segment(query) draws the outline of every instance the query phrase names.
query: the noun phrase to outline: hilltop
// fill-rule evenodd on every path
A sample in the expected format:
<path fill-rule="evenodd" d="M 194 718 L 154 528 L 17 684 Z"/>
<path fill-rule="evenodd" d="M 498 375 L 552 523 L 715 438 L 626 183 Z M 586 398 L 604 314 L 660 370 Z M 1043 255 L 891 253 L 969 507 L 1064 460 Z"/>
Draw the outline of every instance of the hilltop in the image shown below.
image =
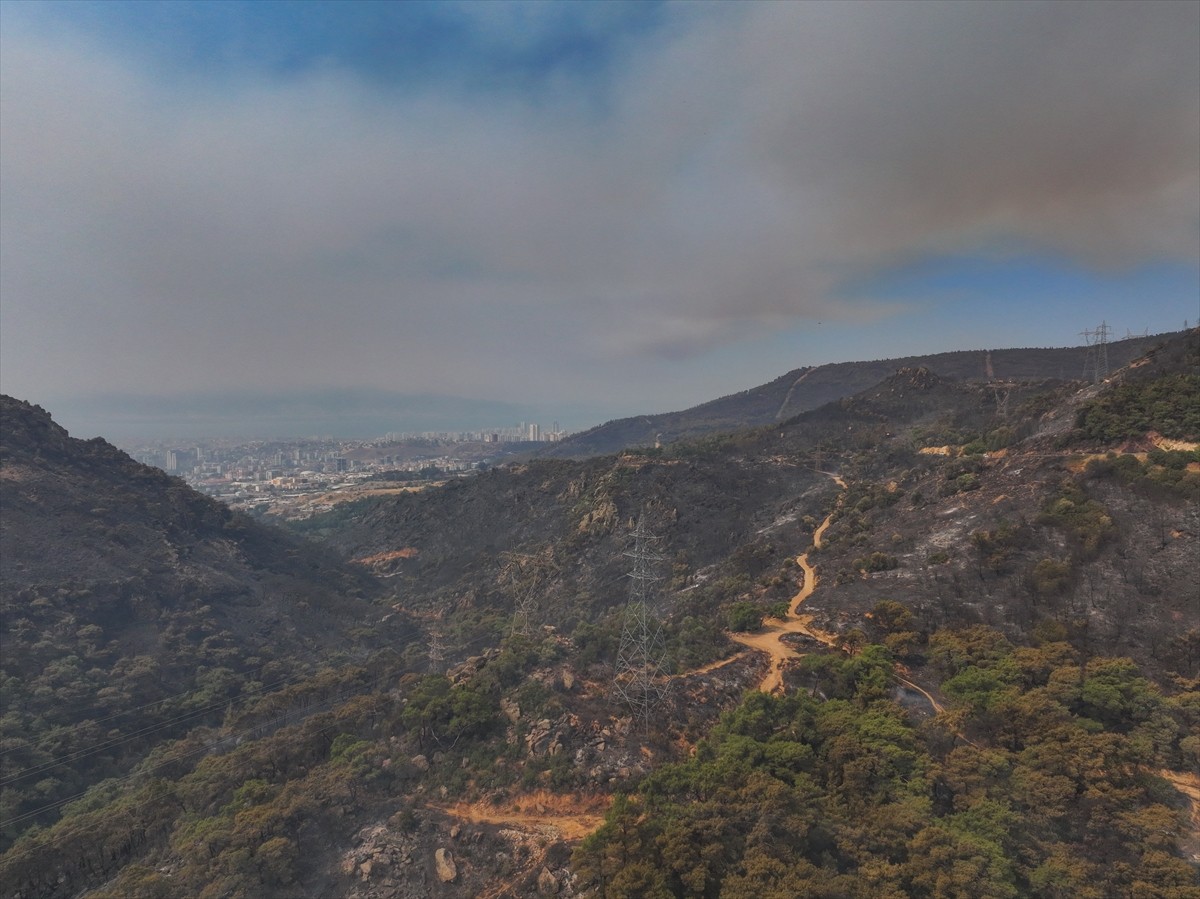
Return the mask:
<path fill-rule="evenodd" d="M 543 456 L 577 458 L 622 451 L 627 448 L 669 443 L 778 422 L 868 389 L 901 368 L 924 368 L 949 378 L 973 382 L 1070 380 L 1080 378 L 1087 365 L 1088 347 L 959 351 L 882 360 L 836 363 L 798 368 L 764 384 L 678 412 L 637 416 L 611 421 L 572 436 L 538 453 Z M 1109 364 L 1114 369 L 1125 366 L 1156 344 L 1179 334 L 1128 338 L 1107 344 Z"/>

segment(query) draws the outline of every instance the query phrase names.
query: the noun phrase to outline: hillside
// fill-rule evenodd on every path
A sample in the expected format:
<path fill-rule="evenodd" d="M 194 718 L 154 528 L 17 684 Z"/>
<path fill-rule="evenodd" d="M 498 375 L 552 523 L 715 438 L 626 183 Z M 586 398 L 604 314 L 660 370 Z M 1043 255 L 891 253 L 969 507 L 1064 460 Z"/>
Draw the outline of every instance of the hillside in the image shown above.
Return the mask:
<path fill-rule="evenodd" d="M 851 483 L 847 505 L 838 508 L 821 558 L 836 574 L 841 603 L 861 614 L 880 598 L 900 599 L 931 611 L 927 625 L 982 620 L 1024 632 L 1045 615 L 1061 616 L 1080 602 L 1092 611 L 1086 621 L 1107 652 L 1137 655 L 1149 664 L 1171 644 L 1181 624 L 1200 625 L 1192 598 L 1200 585 L 1187 558 L 1196 551 L 1195 482 L 1186 453 L 1147 458 L 1148 437 L 1117 465 L 1092 457 L 1129 443 L 1125 431 L 1099 443 L 1087 435 L 1101 411 L 1130 392 L 1197 376 L 1186 352 L 1195 336 L 1176 339 L 1100 387 L 1039 381 L 1009 382 L 1002 388 L 943 377 L 925 368 L 900 369 L 868 390 L 766 428 L 574 463 L 539 461 L 499 469 L 440 491 L 367 502 L 303 525 L 354 560 L 388 577 L 413 608 L 455 610 L 447 626 L 474 637 L 484 621 L 502 619 L 524 587 L 512 581 L 513 553 L 534 556 L 541 594 L 555 597 L 543 610 L 544 621 L 571 631 L 582 620 L 594 625 L 623 600 L 622 537 L 643 509 L 661 539 L 658 552 L 670 561 L 670 588 L 687 591 L 693 619 L 708 619 L 732 601 L 750 596 L 764 608 L 784 598 L 792 577 L 781 567 L 836 491 L 811 468 L 838 464 Z M 1078 521 L 1060 522 L 1051 509 L 1062 499 L 1104 507 L 1104 538 L 1084 552 L 1075 546 Z M 1161 419 L 1141 422 L 1144 434 L 1186 436 L 1198 393 L 1175 389 L 1178 414 L 1161 398 L 1153 403 Z M 979 566 L 985 534 L 1021 529 L 999 572 Z M 1046 595 L 1030 594 L 1035 568 L 1066 565 L 1070 576 Z M 897 562 L 894 568 L 864 573 L 874 553 Z M 1155 597 L 1153 611 L 1132 622 L 1127 611 Z M 761 590 L 745 589 L 764 576 L 776 586 Z"/>
<path fill-rule="evenodd" d="M 137 463 L 103 440 L 74 440 L 39 407 L 3 396 L 0 403 L 0 575 L 4 587 L 0 639 L 3 679 L 3 821 L 5 844 L 29 825 L 54 819 L 60 803 L 100 779 L 124 773 L 162 738 L 220 720 L 232 702 L 295 678 L 316 665 L 361 657 L 383 634 L 363 642 L 352 634 L 382 616 L 369 605 L 379 587 L 327 551 L 238 515 L 162 472 Z"/>
<path fill-rule="evenodd" d="M 218 726 L 160 743 L 155 755 L 169 766 L 94 792 L 56 824 L 21 840 L 0 858 L 5 895 L 362 897 L 478 896 L 995 897 L 1193 896 L 1200 887 L 1200 832 L 1191 795 L 1200 795 L 1200 590 L 1193 563 L 1200 548 L 1200 461 L 1190 435 L 1200 404 L 1200 331 L 1167 340 L 1099 386 L 1046 378 L 980 384 L 914 365 L 889 371 L 865 389 L 766 426 L 587 460 L 531 460 L 417 494 L 348 503 L 302 527 L 388 595 L 397 619 L 418 624 L 427 640 L 294 684 L 323 701 L 280 700 L 298 715 L 264 731 L 254 727 L 278 706 L 245 704 Z M 641 722 L 613 691 L 630 587 L 629 533 L 637 519 L 654 535 L 650 621 L 660 628 L 666 698 Z"/>
<path fill-rule="evenodd" d="M 1080 379 L 1087 365 L 1088 347 L 960 351 L 883 360 L 837 363 L 796 369 L 768 383 L 678 412 L 639 416 L 615 420 L 574 435 L 544 450 L 540 455 L 563 458 L 579 458 L 709 435 L 770 424 L 868 389 L 900 368 L 925 368 L 945 377 L 967 381 L 1028 381 Z M 1134 337 L 1108 344 L 1109 367 L 1116 370 L 1142 355 L 1148 348 L 1172 335 L 1160 335 L 1152 337 Z"/>

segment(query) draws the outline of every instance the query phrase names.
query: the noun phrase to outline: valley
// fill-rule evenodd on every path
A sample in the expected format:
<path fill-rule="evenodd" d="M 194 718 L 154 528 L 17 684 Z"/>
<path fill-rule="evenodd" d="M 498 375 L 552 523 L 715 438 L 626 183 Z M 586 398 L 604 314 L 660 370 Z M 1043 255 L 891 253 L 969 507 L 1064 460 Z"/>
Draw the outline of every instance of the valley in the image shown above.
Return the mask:
<path fill-rule="evenodd" d="M 924 368 L 899 368 L 864 390 L 768 425 L 577 460 L 531 458 L 418 491 L 357 496 L 282 529 L 243 517 L 98 441 L 71 439 L 42 409 L 5 398 L 0 460 L 3 586 L 3 838 L 0 896 L 196 897 L 641 896 L 1183 896 L 1197 887 L 1194 769 L 1200 764 L 1200 583 L 1194 563 L 1199 545 L 1200 335 L 1165 339 L 1103 386 L 1042 380 L 1007 383 L 1002 406 L 992 385 L 958 381 Z M 612 690 L 629 601 L 629 536 L 639 518 L 656 539 L 650 612 L 664 695 L 645 727 Z"/>

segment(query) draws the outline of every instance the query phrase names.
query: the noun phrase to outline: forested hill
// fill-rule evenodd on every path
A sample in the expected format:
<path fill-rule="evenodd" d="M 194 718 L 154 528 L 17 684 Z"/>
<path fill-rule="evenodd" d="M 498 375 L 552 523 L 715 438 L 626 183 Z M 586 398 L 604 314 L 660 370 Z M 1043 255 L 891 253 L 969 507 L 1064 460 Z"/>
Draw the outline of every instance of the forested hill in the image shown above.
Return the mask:
<path fill-rule="evenodd" d="M 540 456 L 576 458 L 619 451 L 626 448 L 698 438 L 710 434 L 770 424 L 868 389 L 900 368 L 926 368 L 942 376 L 968 381 L 1069 380 L 1082 378 L 1088 359 L 1088 347 L 959 351 L 882 360 L 837 363 L 796 369 L 766 384 L 677 412 L 636 416 L 607 422 L 547 447 Z M 1133 361 L 1154 345 L 1181 335 L 1175 334 L 1128 338 L 1107 344 L 1108 364 L 1113 371 Z"/>
<path fill-rule="evenodd" d="M 389 639 L 397 651 L 306 677 L 186 734 L 145 731 L 154 748 L 128 780 L 113 776 L 0 854 L 0 899 L 254 896 L 370 899 L 536 895 L 601 899 L 656 897 L 996 899 L 1192 899 L 1200 885 L 1200 580 L 1194 563 L 1200 543 L 1200 331 L 1164 343 L 1099 385 L 1053 379 L 969 382 L 916 366 L 893 371 L 868 389 L 764 427 L 584 460 L 531 460 L 420 492 L 346 503 L 303 527 L 389 591 L 389 614 L 429 637 L 406 646 L 370 604 L 361 631 L 329 630 L 330 660 L 342 642 Z M 26 587 L 25 660 L 37 683 L 6 681 L 5 745 L 20 753 L 26 809 L 54 782 L 123 772 L 124 757 L 84 770 L 74 763 L 118 737 L 107 720 L 64 727 L 49 704 L 78 680 L 104 702 L 103 676 L 131 698 L 162 676 L 138 646 L 175 618 L 176 597 L 152 620 L 133 605 L 121 615 L 136 625 L 125 645 L 86 642 L 98 633 L 73 619 L 72 592 Z M 189 705 L 253 689 L 230 651 L 243 636 L 196 627 L 169 637 L 197 671 L 198 690 L 172 700 L 176 723 Z M 51 430 L 0 473 L 21 485 L 82 470 L 51 456 L 66 436 Z M 652 588 L 644 606 L 630 602 L 630 529 L 637 518 L 655 536 L 641 561 Z M 157 540 L 206 552 L 209 507 L 181 498 L 193 524 Z M 645 668 L 631 663 L 630 646 L 653 662 L 649 714 L 627 701 Z M 22 503 L 58 502 L 60 491 L 23 486 Z M 218 618 L 226 603 L 215 600 L 194 621 Z M 157 706 L 138 712 L 153 730 Z"/>
<path fill-rule="evenodd" d="M 0 580 L 3 584 L 0 651 L 3 680 L 3 818 L 5 842 L 30 823 L 54 819 L 56 802 L 76 794 L 95 780 L 122 772 L 164 736 L 216 720 L 237 697 L 323 662 L 361 652 L 350 632 L 379 617 L 368 600 L 380 591 L 372 580 L 344 566 L 331 552 L 235 513 L 160 471 L 140 464 L 102 439 L 74 440 L 39 407 L 5 396 L 0 401 Z M 109 744 L 67 767 L 53 761 L 99 742 Z M 129 740 L 127 734 L 148 729 L 153 735 Z M 21 819 L 37 808 L 45 812 Z"/>

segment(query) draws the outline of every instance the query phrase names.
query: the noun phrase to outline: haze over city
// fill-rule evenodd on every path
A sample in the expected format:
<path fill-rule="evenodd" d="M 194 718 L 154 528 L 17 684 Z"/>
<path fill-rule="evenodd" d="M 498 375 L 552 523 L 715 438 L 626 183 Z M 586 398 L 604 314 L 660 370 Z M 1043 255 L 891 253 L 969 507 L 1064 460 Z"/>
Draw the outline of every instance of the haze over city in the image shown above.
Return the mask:
<path fill-rule="evenodd" d="M 466 411 L 446 428 L 556 419 L 573 429 L 621 415 L 677 409 L 762 383 L 798 366 L 960 349 L 1079 344 L 1079 331 L 1107 320 L 1116 334 L 1177 330 L 1200 315 L 1200 5 L 1193 3 L 262 3 L 32 3 L 0 2 L 0 379 L 4 392 L 47 406 L 72 432 L 105 433 L 105 422 L 162 409 L 224 405 L 261 421 L 304 396 L 321 409 L 354 402 L 404 408 L 395 394 L 463 398 Z"/>

